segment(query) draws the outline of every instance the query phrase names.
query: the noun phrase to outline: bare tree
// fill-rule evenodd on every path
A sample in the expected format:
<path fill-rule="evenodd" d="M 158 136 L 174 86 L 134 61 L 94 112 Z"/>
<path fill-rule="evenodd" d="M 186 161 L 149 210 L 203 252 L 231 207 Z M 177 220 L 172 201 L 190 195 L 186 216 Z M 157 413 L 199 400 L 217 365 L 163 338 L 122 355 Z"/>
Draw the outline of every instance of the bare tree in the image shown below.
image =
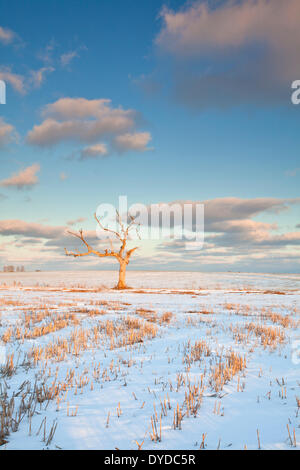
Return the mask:
<path fill-rule="evenodd" d="M 129 215 L 130 221 L 125 227 L 118 212 L 116 210 L 116 219 L 120 229 L 117 231 L 112 230 L 103 226 L 99 218 L 94 214 L 95 219 L 103 231 L 108 232 L 112 236 L 120 243 L 120 247 L 118 251 L 114 251 L 113 244 L 111 237 L 110 240 L 111 249 L 109 250 L 105 249 L 103 252 L 93 249 L 85 239 L 82 230 L 78 232 L 67 231 L 72 235 L 80 239 L 87 249 L 87 251 L 82 253 L 76 252 L 68 252 L 66 248 L 65 249 L 66 255 L 75 257 L 87 256 L 92 254 L 101 258 L 106 257 L 112 257 L 117 259 L 120 265 L 119 272 L 119 280 L 116 289 L 123 289 L 127 288 L 125 279 L 126 273 L 126 268 L 129 262 L 131 256 L 138 247 L 127 250 L 126 246 L 129 238 L 130 232 L 134 227 L 138 235 L 138 227 L 135 221 L 135 217 Z"/>

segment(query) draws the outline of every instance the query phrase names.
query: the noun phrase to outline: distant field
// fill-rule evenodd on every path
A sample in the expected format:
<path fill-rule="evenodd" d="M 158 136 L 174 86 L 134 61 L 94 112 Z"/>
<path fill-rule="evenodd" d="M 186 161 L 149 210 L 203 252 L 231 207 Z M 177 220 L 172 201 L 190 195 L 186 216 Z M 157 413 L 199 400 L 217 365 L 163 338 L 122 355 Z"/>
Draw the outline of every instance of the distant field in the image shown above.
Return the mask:
<path fill-rule="evenodd" d="M 300 276 L 261 274 L 128 272 L 128 283 L 133 289 L 119 292 L 111 289 L 117 280 L 116 271 L 0 274 L 0 443 L 0 449 L 193 449 L 274 449 L 300 448 Z"/>

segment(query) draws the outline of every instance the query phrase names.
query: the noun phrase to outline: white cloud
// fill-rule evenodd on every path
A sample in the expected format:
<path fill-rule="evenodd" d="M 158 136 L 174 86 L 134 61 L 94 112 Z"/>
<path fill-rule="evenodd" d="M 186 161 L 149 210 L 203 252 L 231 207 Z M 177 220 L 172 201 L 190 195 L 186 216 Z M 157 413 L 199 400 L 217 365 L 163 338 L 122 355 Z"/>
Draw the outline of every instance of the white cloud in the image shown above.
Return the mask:
<path fill-rule="evenodd" d="M 0 182 L 0 186 L 5 187 L 10 187 L 20 189 L 18 190 L 25 189 L 30 189 L 38 183 L 38 179 L 37 174 L 40 170 L 40 165 L 34 164 L 15 174 L 10 177 L 1 181 Z"/>

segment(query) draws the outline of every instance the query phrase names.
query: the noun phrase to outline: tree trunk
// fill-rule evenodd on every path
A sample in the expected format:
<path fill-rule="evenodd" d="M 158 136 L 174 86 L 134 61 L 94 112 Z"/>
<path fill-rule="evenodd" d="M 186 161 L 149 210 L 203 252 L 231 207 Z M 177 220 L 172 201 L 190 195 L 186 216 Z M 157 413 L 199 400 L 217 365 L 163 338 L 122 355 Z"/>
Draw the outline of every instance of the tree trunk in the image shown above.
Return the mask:
<path fill-rule="evenodd" d="M 126 269 L 127 264 L 124 260 L 123 262 L 120 262 L 119 276 L 119 280 L 117 285 L 117 289 L 126 289 L 126 281 L 125 283 Z"/>

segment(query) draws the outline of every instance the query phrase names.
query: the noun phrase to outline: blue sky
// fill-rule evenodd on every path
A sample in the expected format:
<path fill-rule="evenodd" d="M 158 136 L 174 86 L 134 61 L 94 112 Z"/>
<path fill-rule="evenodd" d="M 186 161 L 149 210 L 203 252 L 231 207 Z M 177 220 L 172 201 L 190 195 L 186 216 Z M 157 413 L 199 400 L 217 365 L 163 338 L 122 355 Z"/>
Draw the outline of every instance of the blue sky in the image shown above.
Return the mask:
<path fill-rule="evenodd" d="M 299 53 L 300 37 L 296 25 L 288 23 L 292 15 L 300 20 L 299 4 L 293 0 L 227 2 L 131 1 L 5 1 L 0 1 L 0 78 L 7 84 L 7 104 L 0 107 L 1 216 L 0 225 L 0 263 L 24 264 L 30 269 L 98 269 L 97 259 L 75 264 L 64 257 L 61 245 L 65 235 L 59 232 L 50 250 L 46 245 L 54 236 L 41 236 L 32 223 L 48 228 L 66 226 L 68 221 L 84 218 L 83 228 L 94 230 L 92 215 L 101 202 L 116 203 L 119 195 L 126 194 L 130 202 L 156 203 L 178 201 L 211 201 L 207 213 L 207 247 L 188 260 L 179 245 L 144 246 L 131 267 L 137 269 L 234 270 L 299 272 L 299 178 L 300 108 L 291 104 L 291 82 L 300 78 Z M 104 111 L 112 127 L 90 140 L 86 129 L 79 140 L 78 135 L 96 115 L 80 115 L 82 108 L 97 107 L 96 100 L 109 100 Z M 241 213 L 251 203 L 252 213 L 222 219 L 223 204 L 239 205 Z M 223 227 L 215 226 L 209 210 L 217 200 Z M 61 135 L 59 139 L 46 126 L 49 119 Z M 122 129 L 117 130 L 116 119 L 125 119 Z M 253 12 L 258 17 L 254 25 L 249 19 Z M 209 238 L 216 233 L 220 235 L 217 243 Z M 246 25 L 242 31 L 234 25 L 240 22 Z M 278 33 L 289 26 L 285 38 Z M 258 24 L 264 14 L 266 18 L 263 27 Z M 66 135 L 64 124 L 73 126 Z M 69 108 L 79 104 L 71 115 Z M 281 24 L 274 20 L 280 14 Z M 279 30 L 274 36 L 274 23 Z M 237 220 L 244 222 L 237 227 Z"/>

